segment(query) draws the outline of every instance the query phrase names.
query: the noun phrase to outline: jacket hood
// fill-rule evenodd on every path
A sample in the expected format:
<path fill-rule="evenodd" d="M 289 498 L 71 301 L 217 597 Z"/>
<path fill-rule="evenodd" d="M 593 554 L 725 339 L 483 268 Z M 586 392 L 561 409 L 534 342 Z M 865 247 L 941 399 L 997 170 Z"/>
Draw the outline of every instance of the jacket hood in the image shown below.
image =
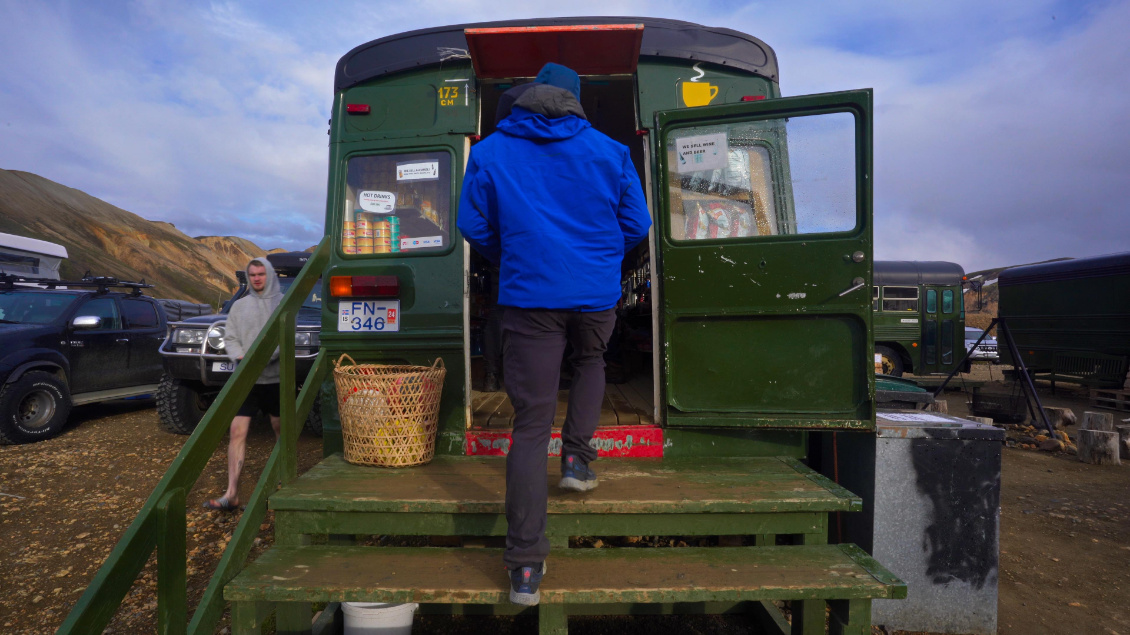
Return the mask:
<path fill-rule="evenodd" d="M 250 280 L 250 273 L 249 269 L 253 265 L 263 266 L 266 270 L 267 278 L 266 284 L 261 292 L 256 292 L 248 282 L 248 295 L 263 299 L 272 299 L 276 297 L 281 297 L 281 290 L 277 275 L 271 263 L 265 258 L 254 258 L 249 263 L 247 267 L 248 280 Z"/>
<path fill-rule="evenodd" d="M 571 138 L 591 127 L 579 105 L 569 92 L 563 89 L 545 85 L 535 85 L 519 96 L 515 102 L 510 116 L 498 123 L 497 129 L 508 135 L 538 141 L 553 141 Z"/>

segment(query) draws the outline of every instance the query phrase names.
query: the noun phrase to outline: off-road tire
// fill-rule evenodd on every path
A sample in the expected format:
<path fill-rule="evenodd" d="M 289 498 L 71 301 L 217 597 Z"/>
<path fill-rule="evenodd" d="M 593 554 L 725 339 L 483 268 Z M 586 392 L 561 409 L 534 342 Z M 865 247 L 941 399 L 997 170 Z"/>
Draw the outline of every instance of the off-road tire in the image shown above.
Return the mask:
<path fill-rule="evenodd" d="M 882 355 L 883 360 L 882 362 L 884 374 L 896 377 L 901 377 L 904 372 L 904 364 L 902 359 L 898 352 L 886 346 L 879 345 L 874 348 L 875 355 Z"/>
<path fill-rule="evenodd" d="M 161 428 L 176 434 L 187 435 L 193 432 L 210 405 L 211 399 L 201 393 L 200 386 L 191 382 L 172 377 L 166 373 L 162 377 L 157 394 L 157 409 Z"/>
<path fill-rule="evenodd" d="M 305 429 L 317 437 L 322 437 L 323 433 L 322 425 L 321 408 L 320 400 L 316 400 L 304 424 Z"/>
<path fill-rule="evenodd" d="M 63 430 L 72 407 L 69 391 L 65 382 L 53 374 L 41 371 L 32 371 L 26 373 L 14 382 L 4 385 L 0 391 L 0 444 L 24 444 L 52 438 Z"/>

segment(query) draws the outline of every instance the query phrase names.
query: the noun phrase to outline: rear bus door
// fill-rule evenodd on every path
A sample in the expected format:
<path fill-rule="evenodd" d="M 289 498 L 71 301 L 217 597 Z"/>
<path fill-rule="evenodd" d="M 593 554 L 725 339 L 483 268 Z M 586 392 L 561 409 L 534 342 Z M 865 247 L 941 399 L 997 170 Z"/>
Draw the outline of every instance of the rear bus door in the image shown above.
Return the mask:
<path fill-rule="evenodd" d="M 669 426 L 686 425 L 866 429 L 874 426 L 871 296 L 872 273 L 871 90 L 863 90 L 658 112 L 656 118 L 658 228 L 664 418 Z"/>

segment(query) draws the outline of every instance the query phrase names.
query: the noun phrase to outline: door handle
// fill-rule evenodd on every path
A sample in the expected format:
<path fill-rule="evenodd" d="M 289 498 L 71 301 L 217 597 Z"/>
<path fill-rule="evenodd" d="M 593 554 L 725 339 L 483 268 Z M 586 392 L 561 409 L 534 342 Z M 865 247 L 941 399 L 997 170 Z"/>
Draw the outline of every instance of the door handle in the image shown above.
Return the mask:
<path fill-rule="evenodd" d="M 129 343 L 131 339 L 127 338 L 119 338 L 115 340 L 115 341 L 119 343 Z"/>
<path fill-rule="evenodd" d="M 850 293 L 859 289 L 865 286 L 865 280 L 861 277 L 857 277 L 852 280 L 852 286 L 839 294 L 838 297 L 843 297 Z"/>

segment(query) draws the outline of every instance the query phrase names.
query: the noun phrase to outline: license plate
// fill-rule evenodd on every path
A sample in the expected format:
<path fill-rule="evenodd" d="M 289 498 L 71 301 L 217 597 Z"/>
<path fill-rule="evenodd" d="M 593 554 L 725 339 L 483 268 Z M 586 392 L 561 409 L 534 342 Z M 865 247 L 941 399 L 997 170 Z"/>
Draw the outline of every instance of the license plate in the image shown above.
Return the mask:
<path fill-rule="evenodd" d="M 229 361 L 214 361 L 212 367 L 212 372 L 234 372 L 236 366 L 235 362 Z"/>
<path fill-rule="evenodd" d="M 358 301 L 342 300 L 339 307 L 339 317 L 337 331 L 342 332 L 398 332 L 400 323 L 399 315 L 400 300 Z"/>

